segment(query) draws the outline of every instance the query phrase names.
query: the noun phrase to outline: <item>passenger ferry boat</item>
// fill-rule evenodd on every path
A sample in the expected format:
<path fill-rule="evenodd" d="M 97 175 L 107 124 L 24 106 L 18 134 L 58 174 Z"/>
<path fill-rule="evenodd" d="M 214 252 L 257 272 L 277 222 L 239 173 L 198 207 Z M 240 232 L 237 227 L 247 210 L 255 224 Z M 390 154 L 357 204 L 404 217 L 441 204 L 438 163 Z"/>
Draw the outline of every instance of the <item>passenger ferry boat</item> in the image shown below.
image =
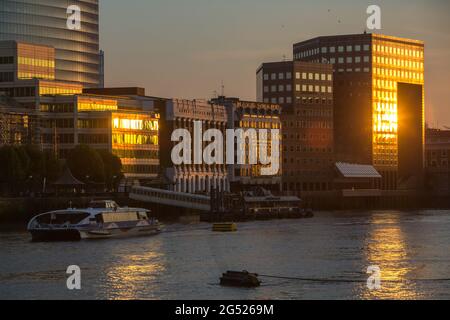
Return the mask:
<path fill-rule="evenodd" d="M 159 221 L 149 216 L 150 212 L 149 210 L 138 208 L 121 208 L 113 201 L 108 200 L 106 201 L 94 201 L 90 203 L 89 208 L 83 209 L 78 209 L 70 208 L 66 210 L 53 211 L 41 214 L 33 218 L 28 225 L 28 230 L 32 236 L 32 240 L 36 242 L 43 241 L 77 241 L 85 239 L 101 239 L 123 237 L 152 235 L 160 233 L 160 226 Z"/>

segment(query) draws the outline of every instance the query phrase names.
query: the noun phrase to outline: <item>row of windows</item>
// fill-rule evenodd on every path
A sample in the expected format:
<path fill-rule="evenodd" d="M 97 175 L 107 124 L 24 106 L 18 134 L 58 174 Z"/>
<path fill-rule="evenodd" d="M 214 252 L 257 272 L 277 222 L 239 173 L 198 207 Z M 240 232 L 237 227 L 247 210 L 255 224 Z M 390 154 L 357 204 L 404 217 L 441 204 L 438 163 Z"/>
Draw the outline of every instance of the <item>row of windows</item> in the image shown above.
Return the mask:
<path fill-rule="evenodd" d="M 296 72 L 294 77 L 298 80 L 301 79 L 306 80 L 327 81 L 332 81 L 332 75 L 330 74 L 318 73 L 310 73 L 302 72 L 304 73 Z M 290 72 L 285 74 L 283 73 L 270 73 L 272 74 L 265 73 L 264 76 L 264 80 L 268 82 L 270 76 L 270 80 L 288 80 L 292 79 L 292 75 Z"/>
<path fill-rule="evenodd" d="M 332 93 L 332 87 L 330 86 L 326 86 L 312 85 L 302 84 L 304 85 L 297 84 L 294 89 L 298 92 L 302 91 L 303 92 L 307 92 L 326 93 Z M 292 90 L 292 86 L 290 85 L 285 85 L 287 86 L 281 85 L 274 85 L 270 86 L 264 86 L 263 91 L 264 89 L 264 93 L 269 93 L 270 88 L 270 92 L 274 93 L 279 92 L 286 92 L 284 91 L 291 92 Z"/>
<path fill-rule="evenodd" d="M 72 134 L 58 134 L 57 136 L 56 143 L 61 144 L 73 144 L 74 142 L 74 135 Z M 55 142 L 55 135 L 53 134 L 43 134 L 42 137 L 42 142 L 45 144 L 54 144 Z"/>
<path fill-rule="evenodd" d="M 120 158 L 131 159 L 152 159 L 159 160 L 159 151 L 157 150 L 147 150 L 125 149 L 115 149 L 114 148 L 113 153 Z"/>
<path fill-rule="evenodd" d="M 15 87 L 13 88 L 0 88 L 0 94 L 3 94 L 10 97 L 34 97 L 35 95 L 35 88 L 33 87 Z"/>
<path fill-rule="evenodd" d="M 38 59 L 27 57 L 19 57 L 18 60 L 18 64 L 21 65 L 27 65 L 29 66 L 40 67 L 55 68 L 55 61 L 51 59 Z"/>
<path fill-rule="evenodd" d="M 132 145 L 157 145 L 159 144 L 159 140 L 157 135 L 132 134 L 117 133 L 113 133 L 112 138 L 113 144 Z"/>
<path fill-rule="evenodd" d="M 83 129 L 105 129 L 109 128 L 109 119 L 79 119 L 77 123 L 78 128 Z"/>
<path fill-rule="evenodd" d="M 303 121 L 291 122 L 289 126 L 291 128 L 296 128 L 311 129 L 315 128 L 324 129 L 332 129 L 333 125 L 331 121 L 313 121 L 301 120 Z M 284 127 L 287 128 L 287 126 Z"/>
<path fill-rule="evenodd" d="M 384 57 L 376 56 L 374 58 L 374 62 L 378 64 L 393 66 L 400 68 L 406 68 L 422 70 L 424 69 L 424 63 L 422 62 L 407 60 Z"/>
<path fill-rule="evenodd" d="M 370 58 L 369 56 L 365 56 L 361 57 L 360 56 L 353 58 L 354 57 L 349 57 L 343 58 L 345 57 L 339 57 L 336 61 L 336 58 L 330 58 L 329 62 L 332 64 L 341 64 L 347 63 L 348 64 L 365 62 L 363 63 L 368 63 L 370 62 Z"/>
<path fill-rule="evenodd" d="M 109 135 L 107 134 L 79 134 L 78 137 L 78 143 L 83 144 L 108 144 L 109 142 Z"/>
<path fill-rule="evenodd" d="M 269 80 L 291 80 L 292 78 L 292 74 L 291 72 L 288 72 L 284 73 L 270 73 L 272 74 L 265 73 L 264 76 L 263 75 L 265 81 Z"/>
<path fill-rule="evenodd" d="M 401 70 L 403 71 L 392 69 L 374 68 L 374 74 L 380 77 L 393 77 L 412 80 L 420 81 L 424 81 L 424 76 L 423 72 L 415 72 L 407 71 Z"/>
<path fill-rule="evenodd" d="M 299 141 L 329 141 L 333 139 L 333 135 L 332 133 L 326 134 L 304 134 L 297 133 L 296 135 L 292 134 L 289 137 L 292 140 L 296 139 Z M 288 136 L 289 135 L 285 134 L 284 133 L 283 138 L 285 142 L 288 141 Z M 309 152 L 313 152 L 315 151 L 311 151 Z M 306 152 L 308 151 L 303 151 Z"/>
<path fill-rule="evenodd" d="M 124 164 L 123 169 L 125 173 L 144 174 L 158 174 L 159 172 L 159 166 L 157 165 L 125 165 Z"/>
<path fill-rule="evenodd" d="M 81 94 L 82 92 L 82 88 L 72 88 L 68 87 L 52 86 L 43 86 L 39 87 L 39 94 L 40 96 L 51 95 L 70 95 Z"/>
<path fill-rule="evenodd" d="M 329 158 L 325 159 L 311 158 L 308 159 L 304 158 L 303 159 L 297 158 L 296 159 L 292 158 L 288 159 L 284 158 L 283 161 L 284 164 L 299 164 L 316 166 L 319 165 L 323 165 L 327 166 L 335 161 L 332 160 L 334 159 Z M 289 171 L 285 171 L 285 175 L 287 172 Z M 297 171 L 300 172 L 302 171 Z"/>
<path fill-rule="evenodd" d="M 41 104 L 40 106 L 40 110 L 41 112 L 58 113 L 72 113 L 74 112 L 74 108 L 73 104 Z"/>
<path fill-rule="evenodd" d="M 389 46 L 379 45 L 374 45 L 374 48 L 376 52 L 387 54 L 417 58 L 424 58 L 424 52 L 421 50 L 417 50 L 402 48 Z"/>
<path fill-rule="evenodd" d="M 302 109 L 304 110 L 297 110 L 296 114 L 299 116 L 318 117 L 332 117 L 333 115 L 333 111 L 331 110 L 326 110 L 316 109 L 308 110 Z"/>
<path fill-rule="evenodd" d="M 29 72 L 19 71 L 18 74 L 18 79 L 38 79 L 49 80 L 53 80 L 55 79 L 55 75 L 54 72 L 36 72 L 38 71 Z"/>
<path fill-rule="evenodd" d="M 295 54 L 294 57 L 295 59 L 299 59 L 308 57 L 320 54 L 335 53 L 337 52 L 342 53 L 346 52 L 349 53 L 353 52 L 370 51 L 370 47 L 372 47 L 368 44 L 364 44 L 366 45 L 356 45 L 338 46 L 322 47 L 321 49 L 317 48 L 304 51 Z"/>
<path fill-rule="evenodd" d="M 312 148 L 297 146 L 298 147 L 291 146 L 289 149 L 292 152 L 296 152 L 294 151 L 305 153 L 325 153 L 329 154 L 333 153 L 333 149 L 331 148 Z M 284 147 L 284 152 L 288 152 L 288 147 Z"/>
<path fill-rule="evenodd" d="M 307 105 L 332 105 L 333 103 L 333 99 L 329 98 L 309 97 L 304 97 L 306 96 L 301 97 L 297 96 L 296 99 L 296 103 L 301 103 Z M 292 103 L 292 97 L 288 96 L 289 97 L 277 97 L 279 98 L 274 97 L 269 99 L 270 98 L 264 98 L 264 102 L 267 103 L 271 102 L 276 104 L 277 103 L 282 104 L 286 103 L 288 104 Z"/>
<path fill-rule="evenodd" d="M 0 72 L 0 82 L 13 82 L 14 80 L 14 72 Z"/>
<path fill-rule="evenodd" d="M 353 69 L 354 68 L 349 68 L 343 69 L 345 68 L 340 68 L 336 71 L 339 73 L 349 72 L 348 73 L 354 72 L 359 73 L 361 72 L 368 73 L 370 72 L 370 68 L 366 67 L 362 69 L 361 68 L 357 68 Z"/>
<path fill-rule="evenodd" d="M 46 119 L 41 122 L 41 127 L 47 129 L 56 128 L 54 127 L 63 129 L 66 128 L 74 128 L 74 120 L 72 119 Z"/>
<path fill-rule="evenodd" d="M 14 57 L 12 56 L 8 56 L 6 57 L 0 57 L 0 65 L 9 64 L 14 64 Z"/>

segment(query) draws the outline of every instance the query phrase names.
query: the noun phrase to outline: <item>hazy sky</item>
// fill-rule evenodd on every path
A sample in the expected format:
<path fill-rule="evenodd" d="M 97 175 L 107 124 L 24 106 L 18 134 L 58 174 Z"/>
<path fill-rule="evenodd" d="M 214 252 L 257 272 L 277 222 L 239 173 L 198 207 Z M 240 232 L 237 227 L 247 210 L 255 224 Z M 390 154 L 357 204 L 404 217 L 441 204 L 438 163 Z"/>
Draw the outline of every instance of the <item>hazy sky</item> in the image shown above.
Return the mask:
<path fill-rule="evenodd" d="M 369 4 L 379 4 L 382 9 L 382 28 L 381 33 L 426 41 L 426 96 L 427 122 L 431 125 L 450 126 L 450 0 L 389 0 L 384 1 L 346 0 L 127 0 L 101 0 L 101 48 L 105 50 L 106 64 L 106 86 L 135 86 L 146 87 L 148 95 L 181 98 L 210 98 L 215 91 L 220 92 L 221 81 L 225 82 L 225 95 L 254 100 L 256 92 L 255 71 L 262 62 L 283 60 L 283 56 L 292 60 L 292 43 L 323 35 L 361 33 L 365 30 L 367 16 L 366 11 Z"/>

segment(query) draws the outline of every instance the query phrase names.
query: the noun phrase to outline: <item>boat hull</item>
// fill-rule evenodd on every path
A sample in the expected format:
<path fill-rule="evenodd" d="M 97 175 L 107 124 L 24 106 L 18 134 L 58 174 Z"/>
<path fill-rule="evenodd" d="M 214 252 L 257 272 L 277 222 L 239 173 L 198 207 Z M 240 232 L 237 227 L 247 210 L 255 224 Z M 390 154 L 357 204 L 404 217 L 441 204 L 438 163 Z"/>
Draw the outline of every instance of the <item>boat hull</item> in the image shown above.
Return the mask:
<path fill-rule="evenodd" d="M 52 242 L 75 241 L 80 241 L 81 239 L 80 232 L 75 229 L 65 229 L 67 230 L 59 229 L 52 230 L 30 230 L 33 242 Z"/>
<path fill-rule="evenodd" d="M 159 227 L 153 226 L 149 227 L 121 228 L 105 230 L 95 229 L 90 230 L 88 229 L 63 229 L 41 230 L 30 230 L 33 242 L 58 242 L 71 241 L 92 240 L 96 240 L 116 238 L 136 237 L 143 236 L 149 236 L 158 234 L 161 232 Z"/>

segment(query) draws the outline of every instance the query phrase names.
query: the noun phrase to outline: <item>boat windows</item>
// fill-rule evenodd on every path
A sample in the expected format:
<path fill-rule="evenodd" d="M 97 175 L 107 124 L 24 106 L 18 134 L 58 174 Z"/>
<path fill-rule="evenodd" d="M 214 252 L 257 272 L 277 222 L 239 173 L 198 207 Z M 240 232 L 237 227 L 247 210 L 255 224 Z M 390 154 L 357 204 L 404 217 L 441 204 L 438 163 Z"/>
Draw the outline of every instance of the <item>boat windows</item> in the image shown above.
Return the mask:
<path fill-rule="evenodd" d="M 37 218 L 37 222 L 40 224 L 56 225 L 69 224 L 73 225 L 77 224 L 81 222 L 88 217 L 89 217 L 89 213 L 76 213 L 64 212 L 62 213 L 49 213 L 41 216 Z"/>

